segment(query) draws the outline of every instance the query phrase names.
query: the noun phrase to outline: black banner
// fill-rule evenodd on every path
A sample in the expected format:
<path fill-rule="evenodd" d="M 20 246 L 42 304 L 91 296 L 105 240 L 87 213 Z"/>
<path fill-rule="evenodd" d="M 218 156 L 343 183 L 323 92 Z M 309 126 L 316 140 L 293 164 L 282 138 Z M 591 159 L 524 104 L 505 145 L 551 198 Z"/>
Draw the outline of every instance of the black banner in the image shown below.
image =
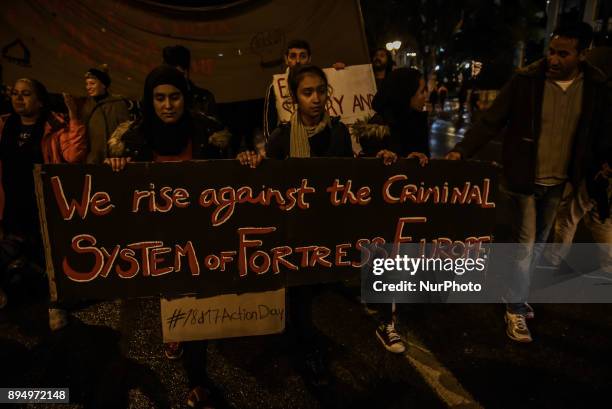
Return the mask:
<path fill-rule="evenodd" d="M 108 299 L 145 296 L 190 294 L 211 295 L 260 291 L 289 286 L 358 279 L 360 266 L 383 248 L 383 244 L 416 242 L 446 248 L 491 241 L 495 220 L 495 169 L 489 164 L 477 162 L 432 161 L 422 169 L 415 160 L 401 160 L 389 167 L 374 159 L 294 159 L 283 161 L 266 160 L 256 170 L 242 166 L 235 160 L 129 164 L 123 172 L 113 173 L 108 166 L 44 165 L 36 169 L 37 190 L 53 297 L 60 300 L 83 299 Z"/>

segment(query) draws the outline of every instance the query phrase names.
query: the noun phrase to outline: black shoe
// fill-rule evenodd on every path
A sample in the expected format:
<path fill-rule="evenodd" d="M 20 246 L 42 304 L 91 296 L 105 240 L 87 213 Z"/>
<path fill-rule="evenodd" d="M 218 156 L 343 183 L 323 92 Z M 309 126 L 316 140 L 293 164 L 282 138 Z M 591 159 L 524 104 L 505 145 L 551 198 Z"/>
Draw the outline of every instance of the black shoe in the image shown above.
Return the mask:
<path fill-rule="evenodd" d="M 381 323 L 377 328 L 375 332 L 376 336 L 385 348 L 390 352 L 398 354 L 405 352 L 406 348 L 404 343 L 400 336 L 396 331 L 394 323 L 390 322 L 391 323 Z"/>

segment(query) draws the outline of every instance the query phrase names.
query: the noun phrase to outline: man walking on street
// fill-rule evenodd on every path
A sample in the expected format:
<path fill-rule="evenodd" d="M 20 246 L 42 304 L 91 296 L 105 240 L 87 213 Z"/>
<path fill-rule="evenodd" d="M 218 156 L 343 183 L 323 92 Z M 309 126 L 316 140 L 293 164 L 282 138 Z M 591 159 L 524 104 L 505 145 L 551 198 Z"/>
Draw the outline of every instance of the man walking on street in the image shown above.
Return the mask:
<path fill-rule="evenodd" d="M 514 258 L 512 283 L 505 298 L 506 308 L 507 335 L 514 341 L 531 342 L 532 338 L 525 319 L 534 317 L 533 310 L 526 302 L 529 294 L 530 274 L 542 251 L 542 244 L 547 241 L 565 185 L 567 180 L 575 186 L 582 180 L 593 141 L 599 135 L 610 135 L 610 113 L 609 96 L 603 73 L 585 61 L 585 52 L 591 43 L 592 29 L 587 24 L 581 23 L 576 25 L 561 27 L 554 31 L 550 43 L 547 57 L 518 72 L 502 89 L 491 107 L 446 157 L 451 160 L 468 159 L 499 133 L 503 132 L 503 165 L 504 182 L 501 188 L 506 191 L 510 204 L 513 242 L 520 243 L 523 256 Z"/>

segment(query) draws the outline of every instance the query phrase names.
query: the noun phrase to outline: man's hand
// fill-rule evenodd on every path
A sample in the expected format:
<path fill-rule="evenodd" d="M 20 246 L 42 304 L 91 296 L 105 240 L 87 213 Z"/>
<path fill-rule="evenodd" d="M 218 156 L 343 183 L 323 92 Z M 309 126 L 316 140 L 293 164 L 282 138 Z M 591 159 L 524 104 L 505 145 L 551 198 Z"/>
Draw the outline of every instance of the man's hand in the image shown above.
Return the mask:
<path fill-rule="evenodd" d="M 397 156 L 394 152 L 384 149 L 378 152 L 376 156 L 378 158 L 382 158 L 385 165 L 390 165 L 396 162 L 397 158 Z"/>
<path fill-rule="evenodd" d="M 337 62 L 332 65 L 332 67 L 336 70 L 341 70 L 346 68 L 346 64 L 342 62 Z"/>
<path fill-rule="evenodd" d="M 413 158 L 417 158 L 418 159 L 421 166 L 423 167 L 427 165 L 429 158 L 424 154 L 420 152 L 412 152 L 406 157 L 409 159 Z"/>
<path fill-rule="evenodd" d="M 63 93 L 63 96 L 64 102 L 68 110 L 69 117 L 72 121 L 72 119 L 77 119 L 77 105 L 75 100 L 73 96 L 67 93 Z"/>
<path fill-rule="evenodd" d="M 445 157 L 446 160 L 461 160 L 462 158 L 461 154 L 460 153 L 455 151 L 450 151 Z"/>
<path fill-rule="evenodd" d="M 238 154 L 237 158 L 242 165 L 249 166 L 252 168 L 256 168 L 260 164 L 265 157 L 253 151 L 246 151 Z"/>
<path fill-rule="evenodd" d="M 104 160 L 104 163 L 110 165 L 112 169 L 114 172 L 118 172 L 124 169 L 127 164 L 127 163 L 131 161 L 131 160 L 130 156 L 126 158 L 108 158 Z"/>

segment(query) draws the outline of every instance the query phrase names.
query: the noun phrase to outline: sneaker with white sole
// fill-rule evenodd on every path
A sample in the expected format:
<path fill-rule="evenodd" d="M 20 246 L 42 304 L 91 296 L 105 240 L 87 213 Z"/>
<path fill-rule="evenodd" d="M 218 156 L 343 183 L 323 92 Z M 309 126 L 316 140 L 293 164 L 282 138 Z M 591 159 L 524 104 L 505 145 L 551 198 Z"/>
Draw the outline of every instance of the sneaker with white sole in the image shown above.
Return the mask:
<path fill-rule="evenodd" d="M 376 335 L 385 348 L 390 352 L 400 354 L 398 353 L 403 353 L 406 349 L 404 343 L 399 335 L 396 330 L 393 322 L 389 323 L 381 323 L 376 330 Z"/>
<path fill-rule="evenodd" d="M 506 327 L 506 332 L 509 338 L 513 340 L 518 342 L 527 343 L 532 342 L 532 337 L 528 328 L 526 321 L 526 315 L 518 314 L 514 314 L 507 311 L 505 315 Z"/>

